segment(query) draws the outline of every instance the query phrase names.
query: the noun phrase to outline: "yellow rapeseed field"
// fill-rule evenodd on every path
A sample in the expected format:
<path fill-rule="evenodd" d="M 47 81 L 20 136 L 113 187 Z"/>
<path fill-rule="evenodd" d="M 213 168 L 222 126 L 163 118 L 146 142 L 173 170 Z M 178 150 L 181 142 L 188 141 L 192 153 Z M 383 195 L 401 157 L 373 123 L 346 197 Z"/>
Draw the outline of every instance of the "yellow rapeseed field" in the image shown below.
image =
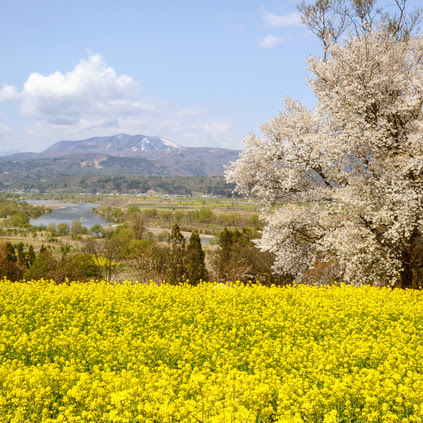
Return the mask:
<path fill-rule="evenodd" d="M 14 283 L 4 280 L 0 284 L 0 422 L 211 422 L 423 422 L 423 292 L 342 286 L 321 288 L 302 286 L 282 288 L 235 284 L 230 286 L 215 284 L 168 286 L 98 283 L 59 285 L 45 281 Z"/>

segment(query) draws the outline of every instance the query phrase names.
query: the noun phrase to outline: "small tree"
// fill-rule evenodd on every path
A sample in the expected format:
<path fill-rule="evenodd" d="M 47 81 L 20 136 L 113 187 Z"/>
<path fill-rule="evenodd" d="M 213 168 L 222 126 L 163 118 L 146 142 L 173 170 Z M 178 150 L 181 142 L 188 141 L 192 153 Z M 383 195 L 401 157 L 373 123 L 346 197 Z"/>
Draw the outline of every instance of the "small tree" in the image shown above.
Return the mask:
<path fill-rule="evenodd" d="M 58 263 L 53 254 L 50 250 L 42 246 L 40 253 L 36 257 L 29 269 L 25 272 L 24 279 L 32 279 L 37 280 L 42 278 L 47 279 L 55 279 L 55 273 L 58 267 Z"/>
<path fill-rule="evenodd" d="M 33 263 L 36 257 L 33 245 L 31 243 L 28 248 L 27 257 L 27 266 L 29 269 Z"/>
<path fill-rule="evenodd" d="M 64 235 L 68 235 L 70 232 L 70 228 L 68 224 L 64 222 L 62 222 L 57 225 L 58 234 L 62 236 Z"/>
<path fill-rule="evenodd" d="M 225 227 L 224 230 L 219 233 L 218 238 L 218 242 L 219 248 L 213 254 L 213 259 L 212 261 L 216 278 L 222 281 L 228 281 L 232 279 L 233 275 L 233 262 L 232 258 L 233 254 L 233 246 L 240 235 L 239 231 L 230 231 Z M 239 261 L 237 265 L 240 265 Z"/>
<path fill-rule="evenodd" d="M 80 219 L 73 219 L 71 227 L 71 231 L 73 235 L 79 235 L 83 233 L 83 226 Z"/>
<path fill-rule="evenodd" d="M 24 267 L 28 267 L 27 255 L 25 254 L 24 249 L 24 245 L 21 241 L 20 243 L 16 245 L 16 252 L 17 260 L 19 265 Z"/>
<path fill-rule="evenodd" d="M 90 232 L 99 238 L 103 235 L 103 231 L 101 225 L 99 224 L 95 224 L 90 228 Z"/>
<path fill-rule="evenodd" d="M 0 279 L 6 277 L 12 281 L 16 281 L 22 279 L 23 274 L 24 270 L 24 266 L 19 264 L 13 245 L 9 242 L 0 242 Z"/>
<path fill-rule="evenodd" d="M 91 267 L 95 268 L 98 277 L 110 281 L 117 270 L 119 266 L 118 260 L 121 252 L 121 244 L 114 239 L 106 240 L 87 239 L 84 244 L 84 252 L 89 255 L 86 257 L 89 259 Z"/>
<path fill-rule="evenodd" d="M 9 242 L 5 242 L 6 257 L 9 262 L 17 262 L 17 257 L 16 252 L 14 246 Z"/>
<path fill-rule="evenodd" d="M 128 215 L 129 226 L 131 229 L 133 233 L 134 238 L 138 240 L 142 239 L 146 231 L 146 218 L 144 214 L 138 209 L 136 209 L 131 211 Z"/>
<path fill-rule="evenodd" d="M 47 228 L 47 230 L 52 238 L 53 237 L 58 234 L 58 228 L 56 224 L 54 223 L 50 223 Z"/>
<path fill-rule="evenodd" d="M 183 282 L 186 276 L 185 261 L 185 257 L 186 243 L 185 239 L 182 234 L 178 225 L 174 224 L 171 230 L 171 233 L 168 239 L 169 249 L 170 247 L 169 262 L 168 282 L 173 283 Z"/>
<path fill-rule="evenodd" d="M 198 230 L 196 228 L 192 233 L 188 242 L 186 250 L 185 262 L 186 276 L 190 283 L 195 285 L 201 280 L 206 280 L 208 277 L 208 273 L 206 269 L 205 260 L 205 254 L 202 248 L 201 241 Z"/>
<path fill-rule="evenodd" d="M 165 246 L 160 245 L 152 240 L 133 240 L 130 245 L 130 249 L 128 259 L 130 266 L 135 270 L 139 281 L 147 283 L 151 280 L 162 282 L 164 280 L 168 280 L 168 275 L 170 268 L 170 264 L 169 259 L 170 249 Z"/>

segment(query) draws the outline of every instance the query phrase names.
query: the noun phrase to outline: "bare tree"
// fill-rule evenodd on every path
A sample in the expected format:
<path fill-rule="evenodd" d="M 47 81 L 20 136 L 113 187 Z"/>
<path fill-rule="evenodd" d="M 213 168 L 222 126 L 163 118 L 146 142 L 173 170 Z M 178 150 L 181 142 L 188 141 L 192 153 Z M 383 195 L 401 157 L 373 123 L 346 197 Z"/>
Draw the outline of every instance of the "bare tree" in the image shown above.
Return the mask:
<path fill-rule="evenodd" d="M 119 265 L 118 260 L 121 253 L 121 247 L 120 243 L 113 239 L 107 240 L 102 240 L 88 239 L 84 241 L 84 250 L 88 255 L 90 262 L 97 271 L 99 277 L 109 281 L 111 280 Z"/>
<path fill-rule="evenodd" d="M 378 5 L 378 0 L 317 0 L 310 2 L 303 0 L 298 7 L 302 21 L 310 30 L 316 36 L 322 41 L 325 61 L 327 57 L 327 52 L 331 44 L 342 41 L 341 37 L 351 32 L 356 36 L 360 36 L 373 30 L 382 25 L 386 30 L 387 35 L 398 40 L 405 40 L 418 30 L 422 15 L 422 8 L 417 8 L 407 14 L 407 0 L 394 0 L 393 4 L 383 7 Z"/>

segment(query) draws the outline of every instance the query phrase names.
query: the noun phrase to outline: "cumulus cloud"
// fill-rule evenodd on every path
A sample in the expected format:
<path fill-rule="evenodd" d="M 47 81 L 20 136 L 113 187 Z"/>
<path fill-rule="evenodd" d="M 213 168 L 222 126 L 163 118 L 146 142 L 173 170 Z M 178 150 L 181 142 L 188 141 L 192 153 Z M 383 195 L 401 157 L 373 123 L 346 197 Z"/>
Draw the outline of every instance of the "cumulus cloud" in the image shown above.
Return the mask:
<path fill-rule="evenodd" d="M 300 26 L 301 24 L 300 14 L 298 12 L 294 12 L 283 15 L 272 14 L 268 12 L 262 7 L 261 13 L 263 20 L 269 24 L 274 27 L 285 27 Z"/>
<path fill-rule="evenodd" d="M 267 35 L 269 36 L 264 37 L 259 44 L 259 47 L 264 48 L 272 48 L 282 43 L 283 40 L 281 38 L 271 35 Z"/>
<path fill-rule="evenodd" d="M 82 60 L 72 71 L 65 74 L 58 72 L 45 76 L 38 73 L 31 73 L 20 94 L 22 102 L 22 110 L 24 115 L 38 119 L 52 125 L 64 126 L 80 124 L 84 126 L 107 126 L 121 115 L 138 113 L 146 107 L 138 99 L 140 88 L 138 83 L 128 75 L 117 75 L 113 68 L 107 67 L 101 55 L 92 55 L 86 60 Z"/>
<path fill-rule="evenodd" d="M 165 100 L 150 98 L 146 100 L 140 97 L 140 84 L 130 76 L 117 74 L 113 68 L 107 66 L 101 55 L 97 54 L 79 62 L 71 71 L 66 73 L 56 72 L 46 75 L 31 73 L 20 91 L 12 85 L 4 85 L 0 90 L 0 102 L 17 101 L 24 121 L 25 134 L 19 134 L 21 139 L 27 141 L 26 148 L 30 148 L 31 140 L 36 139 L 43 144 L 33 148 L 38 150 L 46 147 L 53 142 L 65 139 L 79 139 L 99 135 L 111 135 L 122 132 L 164 136 L 183 145 L 221 145 L 229 135 L 230 122 L 209 117 L 206 109 L 188 105 L 176 106 Z M 0 133 L 4 129 L 0 125 Z"/>
<path fill-rule="evenodd" d="M 12 85 L 4 84 L 0 90 L 0 102 L 19 99 L 20 95 L 17 89 Z"/>

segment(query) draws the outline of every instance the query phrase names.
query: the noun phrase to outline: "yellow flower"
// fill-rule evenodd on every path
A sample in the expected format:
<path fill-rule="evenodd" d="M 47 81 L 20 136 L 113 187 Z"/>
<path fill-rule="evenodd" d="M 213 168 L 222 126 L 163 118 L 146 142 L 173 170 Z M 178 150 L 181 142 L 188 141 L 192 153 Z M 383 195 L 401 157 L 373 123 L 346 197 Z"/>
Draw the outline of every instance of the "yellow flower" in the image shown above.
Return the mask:
<path fill-rule="evenodd" d="M 419 291 L 395 291 L 370 287 L 356 288 L 344 285 L 320 288 L 299 285 L 282 288 L 236 283 L 215 290 L 216 284 L 161 286 L 126 283 L 121 285 L 102 282 L 86 284 L 57 285 L 46 280 L 15 284 L 4 279 L 0 287 L 0 422 L 25 422 L 208 422 L 373 422 L 422 421 L 423 407 L 423 293 Z"/>

